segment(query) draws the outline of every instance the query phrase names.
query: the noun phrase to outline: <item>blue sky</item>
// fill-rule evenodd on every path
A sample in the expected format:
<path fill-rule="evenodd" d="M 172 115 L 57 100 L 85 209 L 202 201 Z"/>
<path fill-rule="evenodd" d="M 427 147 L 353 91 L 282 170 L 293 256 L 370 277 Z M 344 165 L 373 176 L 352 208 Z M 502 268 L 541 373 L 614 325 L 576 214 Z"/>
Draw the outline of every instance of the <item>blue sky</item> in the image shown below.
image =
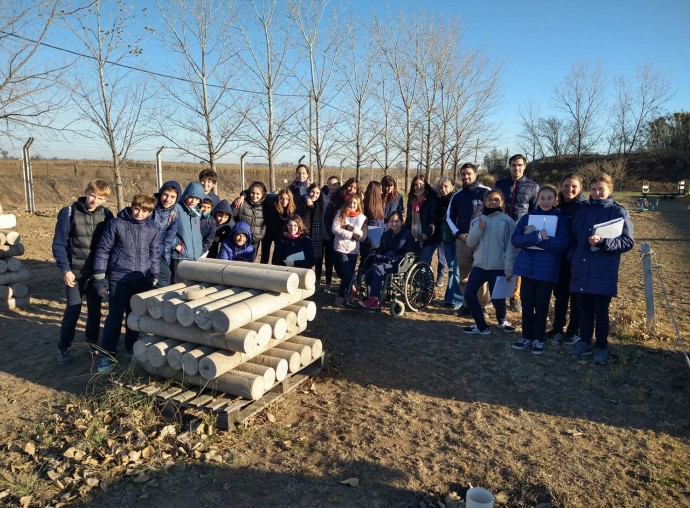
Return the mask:
<path fill-rule="evenodd" d="M 366 20 L 374 9 L 384 16 L 389 5 L 393 14 L 404 8 L 412 14 L 418 10 L 447 17 L 460 17 L 464 24 L 463 43 L 469 47 L 483 49 L 493 63 L 503 65 L 501 84 L 502 94 L 501 104 L 493 118 L 501 136 L 496 143 L 497 148 L 513 152 L 519 149 L 516 138 L 519 128 L 518 110 L 533 101 L 541 106 L 542 114 L 548 112 L 552 87 L 567 75 L 574 64 L 585 61 L 592 66 L 600 63 L 609 82 L 618 75 L 634 76 L 637 66 L 652 63 L 656 71 L 667 73 L 676 96 L 665 106 L 668 111 L 690 110 L 690 36 L 687 24 L 690 20 L 690 1 L 686 0 L 572 0 L 568 1 L 554 0 L 427 0 L 414 3 L 402 0 L 351 0 L 348 5 L 361 14 L 361 19 Z M 107 150 L 92 140 L 75 140 L 69 147 L 50 144 L 37 139 L 36 150 L 46 156 L 97 158 L 107 158 Z M 152 159 L 160 142 L 155 141 L 135 151 L 131 158 Z M 138 7 L 148 4 L 155 9 L 152 1 L 137 3 Z M 287 153 L 280 159 L 289 160 L 296 155 Z M 155 53 L 154 44 L 150 44 L 148 57 Z M 341 2 L 331 0 L 331 5 Z"/>

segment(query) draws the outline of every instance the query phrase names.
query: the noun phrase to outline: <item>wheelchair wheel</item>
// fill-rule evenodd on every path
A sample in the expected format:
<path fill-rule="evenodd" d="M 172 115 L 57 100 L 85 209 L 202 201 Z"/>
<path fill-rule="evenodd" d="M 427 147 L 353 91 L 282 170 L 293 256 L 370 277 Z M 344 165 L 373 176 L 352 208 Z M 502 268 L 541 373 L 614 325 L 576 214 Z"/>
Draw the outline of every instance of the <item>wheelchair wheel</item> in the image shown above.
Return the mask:
<path fill-rule="evenodd" d="M 433 298 L 434 294 L 434 275 L 428 263 L 420 262 L 410 268 L 406 275 L 404 287 L 404 296 L 406 307 L 415 312 L 427 306 Z"/>
<path fill-rule="evenodd" d="M 397 318 L 398 317 L 402 317 L 404 314 L 405 310 L 405 306 L 402 301 L 397 300 L 393 300 L 390 305 L 390 312 L 393 317 Z"/>

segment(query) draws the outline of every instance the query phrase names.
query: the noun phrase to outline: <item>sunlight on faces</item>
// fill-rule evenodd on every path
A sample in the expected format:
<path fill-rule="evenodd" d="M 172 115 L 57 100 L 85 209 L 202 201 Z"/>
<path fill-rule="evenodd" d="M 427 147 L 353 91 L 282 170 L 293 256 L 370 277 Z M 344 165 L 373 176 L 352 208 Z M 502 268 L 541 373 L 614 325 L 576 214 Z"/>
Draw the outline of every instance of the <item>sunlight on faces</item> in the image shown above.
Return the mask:
<path fill-rule="evenodd" d="M 327 182 L 329 190 L 329 195 L 333 195 L 339 190 L 340 186 L 341 185 L 339 180 L 337 179 L 331 179 Z"/>
<path fill-rule="evenodd" d="M 235 243 L 237 247 L 241 247 L 245 245 L 247 242 L 247 236 L 243 233 L 236 233 L 234 236 Z"/>
<path fill-rule="evenodd" d="M 389 185 L 384 188 L 384 195 L 392 195 L 396 188 L 395 185 Z"/>
<path fill-rule="evenodd" d="M 207 203 L 202 203 L 200 206 L 200 210 L 202 214 L 208 214 L 210 213 L 212 209 L 212 205 Z"/>
<path fill-rule="evenodd" d="M 419 179 L 414 182 L 414 186 L 413 188 L 415 193 L 419 193 L 423 191 L 425 186 L 425 182 L 423 180 Z"/>
<path fill-rule="evenodd" d="M 439 189 L 439 193 L 441 197 L 443 197 L 447 196 L 452 193 L 454 189 L 452 185 L 449 181 L 445 180 L 441 185 Z"/>
<path fill-rule="evenodd" d="M 556 201 L 556 196 L 550 189 L 545 189 L 538 193 L 538 205 L 542 211 L 548 211 L 554 208 Z"/>
<path fill-rule="evenodd" d="M 561 192 L 566 202 L 571 201 L 577 197 L 581 190 L 581 183 L 577 179 L 567 178 L 561 185 Z"/>
<path fill-rule="evenodd" d="M 476 175 L 475 171 L 471 168 L 463 168 L 460 173 L 460 177 L 461 181 L 464 186 L 468 186 L 472 184 L 476 179 Z"/>
<path fill-rule="evenodd" d="M 358 191 L 358 184 L 354 182 L 352 182 L 348 187 L 345 192 L 349 195 L 353 195 L 357 193 Z"/>
<path fill-rule="evenodd" d="M 210 178 L 205 178 L 199 181 L 204 190 L 204 193 L 207 194 L 212 190 L 214 186 L 214 181 Z"/>
<path fill-rule="evenodd" d="M 289 235 L 294 236 L 298 235 L 299 231 L 299 226 L 297 222 L 295 221 L 289 220 L 291 221 L 288 221 L 286 226 L 286 230 Z"/>
<path fill-rule="evenodd" d="M 202 200 L 199 198 L 189 196 L 185 198 L 185 203 L 189 208 L 193 208 L 197 206 Z"/>
<path fill-rule="evenodd" d="M 357 198 L 353 196 L 348 203 L 348 209 L 353 211 L 357 211 L 360 205 L 360 200 Z"/>
<path fill-rule="evenodd" d="M 280 204 L 283 208 L 287 208 L 289 206 L 290 200 L 289 196 L 285 193 L 281 193 L 278 197 L 278 200 Z"/>
<path fill-rule="evenodd" d="M 519 158 L 510 163 L 509 168 L 511 176 L 513 180 L 518 180 L 522 178 L 524 174 L 526 168 L 526 164 L 524 160 Z"/>
<path fill-rule="evenodd" d="M 217 224 L 220 225 L 224 224 L 228 222 L 230 218 L 230 214 L 226 212 L 220 211 L 218 211 L 214 213 L 214 218 Z"/>
<path fill-rule="evenodd" d="M 160 196 L 160 201 L 164 208 L 169 208 L 175 205 L 177 201 L 177 192 L 170 190 L 164 190 Z"/>
<path fill-rule="evenodd" d="M 138 206 L 134 206 L 131 208 L 131 212 L 132 218 L 138 221 L 144 220 L 149 217 L 149 215 L 153 212 L 149 210 L 144 210 Z"/>
<path fill-rule="evenodd" d="M 395 232 L 395 233 L 399 232 L 402 226 L 402 221 L 398 215 L 397 214 L 391 216 L 388 222 L 389 228 Z"/>
<path fill-rule="evenodd" d="M 308 195 L 311 200 L 314 201 L 318 200 L 320 196 L 321 192 L 319 188 L 317 187 L 314 188 L 310 190 Z"/>
<path fill-rule="evenodd" d="M 590 184 L 590 194 L 592 198 L 597 199 L 606 199 L 613 193 L 609 187 L 606 183 L 601 181 L 598 181 Z"/>
<path fill-rule="evenodd" d="M 86 207 L 89 212 L 93 211 L 107 201 L 107 197 L 101 196 L 92 191 L 90 191 L 85 194 L 85 201 Z"/>
<path fill-rule="evenodd" d="M 499 194 L 494 192 L 490 192 L 485 196 L 484 203 L 485 208 L 500 208 L 503 203 L 503 197 Z"/>
<path fill-rule="evenodd" d="M 250 200 L 254 203 L 260 201 L 264 194 L 260 187 L 256 186 L 255 186 L 251 188 L 250 187 L 249 196 Z"/>
<path fill-rule="evenodd" d="M 300 167 L 296 169 L 295 173 L 295 177 L 298 182 L 303 182 L 308 180 L 309 176 L 308 172 L 305 167 Z"/>

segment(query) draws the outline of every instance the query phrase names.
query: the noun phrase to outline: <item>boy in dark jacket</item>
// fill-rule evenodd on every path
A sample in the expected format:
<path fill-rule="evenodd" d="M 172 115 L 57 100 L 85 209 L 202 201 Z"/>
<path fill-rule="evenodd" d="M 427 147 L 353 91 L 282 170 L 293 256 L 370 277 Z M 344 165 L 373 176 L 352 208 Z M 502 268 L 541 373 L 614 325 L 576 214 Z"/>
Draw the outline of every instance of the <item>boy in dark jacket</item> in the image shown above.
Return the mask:
<path fill-rule="evenodd" d="M 139 194 L 134 196 L 130 207 L 123 209 L 118 216 L 107 224 L 96 249 L 94 261 L 94 286 L 102 296 L 109 295 L 109 313 L 105 321 L 102 339 L 102 348 L 106 354 L 99 360 L 98 373 L 105 373 L 112 370 L 121 329 L 123 314 L 127 317 L 131 313 L 130 299 L 132 295 L 151 289 L 159 272 L 160 246 L 158 228 L 148 220 L 156 204 L 156 199 L 149 195 Z M 139 333 L 126 326 L 125 347 L 127 355 L 131 355 L 134 343 L 139 337 Z"/>
<path fill-rule="evenodd" d="M 237 222 L 233 227 L 229 236 L 225 239 L 221 245 L 218 259 L 228 260 L 253 262 L 255 256 L 252 244 L 252 239 L 251 228 L 247 223 L 241 222 Z"/>
<path fill-rule="evenodd" d="M 175 277 L 176 267 L 180 260 L 196 260 L 200 258 L 204 252 L 203 245 L 204 238 L 201 232 L 201 215 L 199 206 L 204 197 L 204 191 L 201 184 L 192 181 L 186 188 L 175 207 L 176 212 L 179 216 L 179 220 L 176 244 L 173 249 L 171 256 L 171 283 L 177 282 Z"/>
<path fill-rule="evenodd" d="M 166 181 L 157 194 L 153 196 L 157 198 L 157 205 L 149 219 L 155 224 L 159 231 L 160 249 L 160 270 L 158 280 L 158 287 L 162 287 L 170 285 L 171 273 L 170 265 L 171 261 L 171 254 L 176 242 L 176 238 L 178 229 L 179 217 L 178 213 L 175 208 L 178 199 L 181 195 L 181 188 L 178 182 L 174 181 Z"/>
<path fill-rule="evenodd" d="M 113 218 L 112 212 L 104 206 L 111 192 L 109 184 L 102 180 L 94 180 L 87 185 L 84 195 L 70 206 L 62 208 L 58 215 L 52 246 L 53 255 L 62 274 L 65 286 L 67 302 L 61 325 L 58 347 L 58 363 L 63 366 L 72 360 L 69 350 L 74 339 L 76 327 L 81 312 L 82 298 L 86 298 L 87 312 L 85 334 L 88 344 L 97 344 L 101 318 L 101 309 L 102 299 L 92 285 L 94 251 L 106 223 Z"/>

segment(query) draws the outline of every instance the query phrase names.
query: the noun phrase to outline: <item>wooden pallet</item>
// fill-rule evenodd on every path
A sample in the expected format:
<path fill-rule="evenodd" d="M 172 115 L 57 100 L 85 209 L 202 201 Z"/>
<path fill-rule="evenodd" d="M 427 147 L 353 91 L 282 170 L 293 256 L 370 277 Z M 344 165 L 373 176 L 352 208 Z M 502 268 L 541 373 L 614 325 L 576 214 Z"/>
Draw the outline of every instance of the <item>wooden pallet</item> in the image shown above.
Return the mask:
<path fill-rule="evenodd" d="M 177 383 L 163 382 L 156 378 L 138 385 L 124 385 L 128 388 L 152 398 L 162 405 L 164 414 L 172 415 L 180 412 L 184 414 L 191 410 L 199 410 L 205 412 L 210 412 L 215 415 L 216 427 L 223 430 L 228 430 L 237 424 L 245 424 L 248 420 L 322 370 L 325 365 L 325 353 L 295 373 L 290 374 L 281 382 L 276 384 L 260 399 L 255 401 L 236 396 L 197 387 L 190 387 L 182 386 Z"/>

